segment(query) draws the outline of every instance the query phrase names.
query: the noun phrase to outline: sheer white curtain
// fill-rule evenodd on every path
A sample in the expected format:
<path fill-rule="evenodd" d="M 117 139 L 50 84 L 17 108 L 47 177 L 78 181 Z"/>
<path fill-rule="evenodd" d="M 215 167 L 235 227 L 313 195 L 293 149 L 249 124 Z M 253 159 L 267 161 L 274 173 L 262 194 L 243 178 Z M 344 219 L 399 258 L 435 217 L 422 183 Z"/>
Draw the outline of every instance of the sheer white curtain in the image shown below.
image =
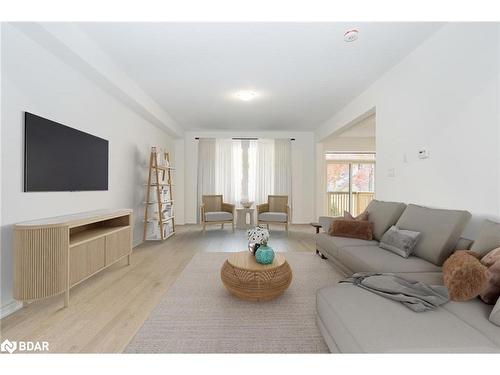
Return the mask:
<path fill-rule="evenodd" d="M 198 142 L 198 173 L 197 196 L 198 202 L 197 219 L 200 220 L 200 211 L 199 207 L 202 195 L 207 194 L 216 194 L 215 179 L 215 171 L 216 149 L 216 140 L 212 138 L 201 138 Z"/>
<path fill-rule="evenodd" d="M 269 139 L 247 140 L 219 139 L 200 139 L 198 157 L 198 199 L 200 203 L 202 194 L 223 194 L 225 202 L 237 204 L 242 200 L 254 201 L 258 204 L 266 202 L 268 195 L 275 194 L 288 195 L 291 204 L 291 143 L 289 139 Z"/>
<path fill-rule="evenodd" d="M 256 167 L 255 190 L 255 200 L 258 205 L 267 201 L 267 196 L 274 193 L 274 175 L 275 171 L 274 152 L 274 139 L 260 139 L 257 141 L 256 154 Z"/>
<path fill-rule="evenodd" d="M 215 150 L 215 189 L 217 194 L 222 194 L 225 202 L 234 203 L 241 201 L 242 161 L 242 151 L 240 142 L 235 141 L 231 139 L 216 139 Z"/>
<path fill-rule="evenodd" d="M 288 139 L 275 139 L 274 148 L 274 194 L 283 195 L 289 195 L 289 202 L 291 202 L 291 178 L 292 180 L 291 171 L 291 141 Z"/>
<path fill-rule="evenodd" d="M 251 140 L 238 140 L 234 142 L 236 142 L 238 148 L 238 144 L 241 151 L 241 164 L 236 158 L 236 163 L 241 165 L 242 170 L 241 173 L 241 184 L 240 182 L 241 189 L 241 193 L 238 202 L 243 201 L 241 200 L 247 201 L 251 200 L 250 198 L 252 189 L 249 188 L 249 182 L 251 178 L 250 166 L 251 162 L 251 152 L 250 148 L 253 141 Z"/>
<path fill-rule="evenodd" d="M 257 175 L 257 162 L 258 158 L 257 156 L 258 142 L 255 140 L 250 140 L 248 147 L 248 181 L 247 185 L 248 197 L 248 201 L 256 202 L 258 204 L 256 193 Z"/>
<path fill-rule="evenodd" d="M 241 142 L 242 141 L 234 140 L 232 142 L 232 171 L 231 175 L 233 190 L 232 194 L 230 197 L 230 202 L 237 205 L 242 200 L 243 190 L 243 183 L 245 172 L 242 160 L 243 156 L 243 152 Z"/>

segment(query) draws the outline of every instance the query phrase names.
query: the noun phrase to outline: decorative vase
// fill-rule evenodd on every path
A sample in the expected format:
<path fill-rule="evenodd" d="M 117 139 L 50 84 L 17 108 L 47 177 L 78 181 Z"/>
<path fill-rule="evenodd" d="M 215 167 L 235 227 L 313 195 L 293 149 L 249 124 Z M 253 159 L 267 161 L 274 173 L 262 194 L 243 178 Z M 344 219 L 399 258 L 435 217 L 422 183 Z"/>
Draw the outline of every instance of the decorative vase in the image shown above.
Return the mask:
<path fill-rule="evenodd" d="M 273 262 L 274 258 L 274 250 L 266 245 L 260 245 L 255 253 L 256 261 L 257 263 L 264 264 L 270 264 Z"/>
<path fill-rule="evenodd" d="M 260 246 L 260 244 L 256 243 L 249 242 L 248 245 L 248 250 L 249 250 L 251 254 L 255 256 L 255 254 L 257 250 Z"/>

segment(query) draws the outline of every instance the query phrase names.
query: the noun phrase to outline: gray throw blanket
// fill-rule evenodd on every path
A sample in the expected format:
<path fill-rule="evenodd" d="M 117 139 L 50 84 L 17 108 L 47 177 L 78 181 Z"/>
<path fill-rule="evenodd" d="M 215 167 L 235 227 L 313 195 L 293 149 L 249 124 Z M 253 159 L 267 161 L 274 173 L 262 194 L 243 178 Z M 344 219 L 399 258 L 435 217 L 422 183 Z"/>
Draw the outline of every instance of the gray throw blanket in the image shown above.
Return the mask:
<path fill-rule="evenodd" d="M 365 272 L 361 273 L 357 273 L 346 279 L 340 282 L 352 283 L 357 286 L 384 297 L 390 299 L 400 302 L 409 308 L 416 312 L 420 312 L 435 309 L 449 300 L 447 288 L 443 286 L 435 285 L 428 285 L 422 282 L 410 281 L 390 273 L 376 273 Z"/>

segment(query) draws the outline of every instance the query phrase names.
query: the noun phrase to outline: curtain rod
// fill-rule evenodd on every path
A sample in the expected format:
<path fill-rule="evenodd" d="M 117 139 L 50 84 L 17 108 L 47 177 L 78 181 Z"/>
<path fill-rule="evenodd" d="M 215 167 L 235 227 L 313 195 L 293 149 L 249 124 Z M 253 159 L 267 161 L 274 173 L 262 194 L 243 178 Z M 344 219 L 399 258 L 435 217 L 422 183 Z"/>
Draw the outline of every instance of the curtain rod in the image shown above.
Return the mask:
<path fill-rule="evenodd" d="M 260 138 L 254 138 L 238 137 L 234 137 L 230 139 L 235 140 L 257 140 Z M 295 141 L 295 138 L 290 138 L 290 141 Z M 196 140 L 197 140 L 201 139 L 198 137 L 193 138 Z"/>

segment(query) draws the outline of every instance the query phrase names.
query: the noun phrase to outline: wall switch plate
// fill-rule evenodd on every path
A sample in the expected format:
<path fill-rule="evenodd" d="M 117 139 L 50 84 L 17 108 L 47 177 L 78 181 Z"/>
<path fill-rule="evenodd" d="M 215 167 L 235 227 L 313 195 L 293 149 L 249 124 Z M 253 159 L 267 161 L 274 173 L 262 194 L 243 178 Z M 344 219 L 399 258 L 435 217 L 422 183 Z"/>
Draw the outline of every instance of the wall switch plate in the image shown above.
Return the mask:
<path fill-rule="evenodd" d="M 393 168 L 389 168 L 387 171 L 387 176 L 390 177 L 395 177 L 396 173 L 395 175 L 395 169 Z"/>
<path fill-rule="evenodd" d="M 429 152 L 425 149 L 420 149 L 418 152 L 418 158 L 421 159 L 425 159 L 429 157 Z"/>

